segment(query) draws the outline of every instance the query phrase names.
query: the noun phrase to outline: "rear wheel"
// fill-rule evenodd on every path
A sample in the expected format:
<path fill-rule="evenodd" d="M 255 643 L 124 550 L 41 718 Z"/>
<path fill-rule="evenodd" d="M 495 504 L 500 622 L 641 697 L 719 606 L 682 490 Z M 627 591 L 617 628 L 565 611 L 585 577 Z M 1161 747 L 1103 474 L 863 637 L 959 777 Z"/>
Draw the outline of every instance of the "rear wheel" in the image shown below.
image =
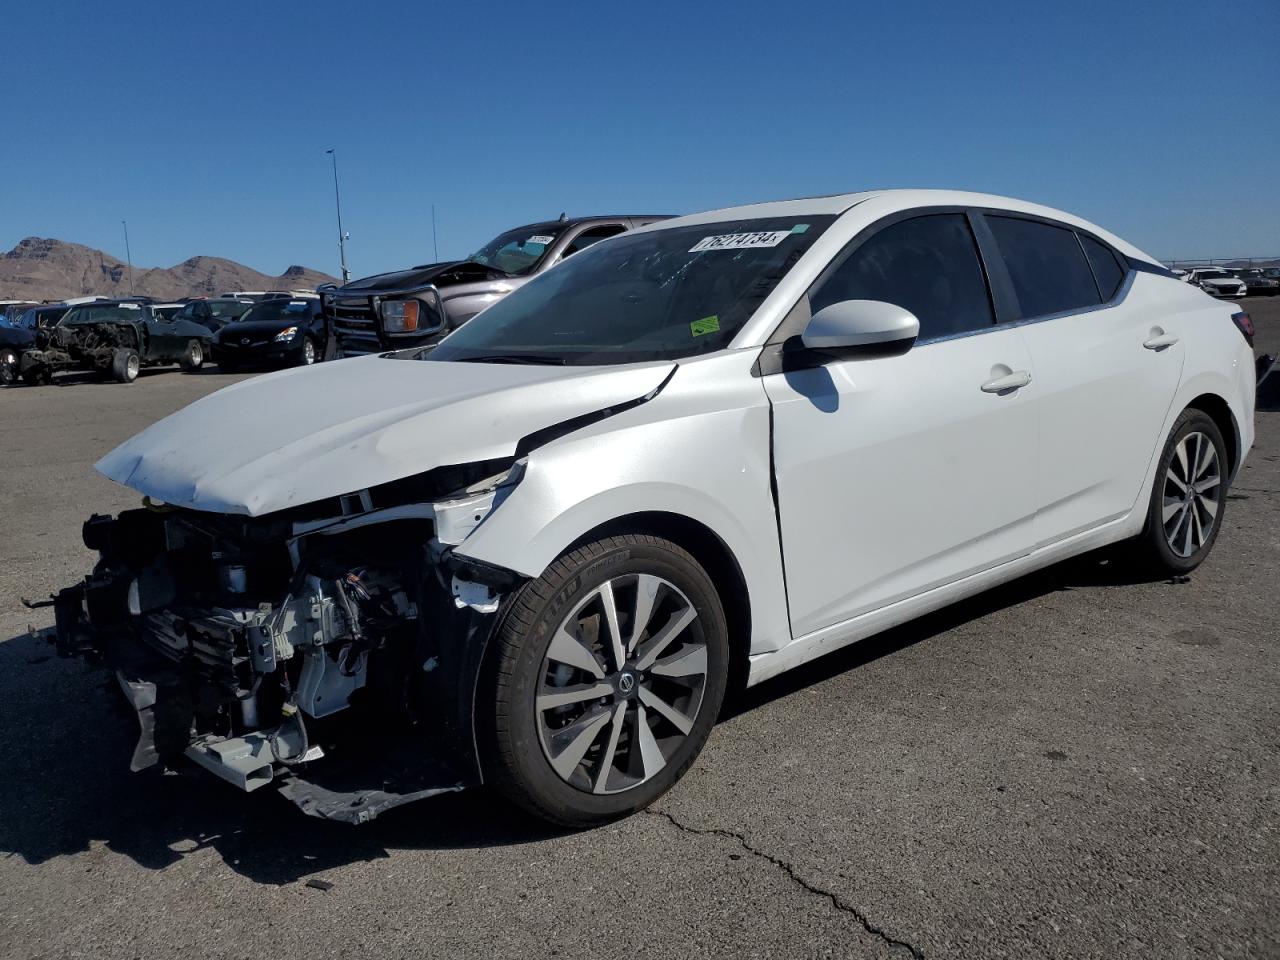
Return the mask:
<path fill-rule="evenodd" d="M 705 570 L 680 546 L 652 536 L 626 535 L 590 543 L 561 557 L 537 580 L 526 585 L 514 599 L 496 641 L 487 682 L 491 715 L 480 718 L 487 778 L 524 809 L 557 824 L 579 828 L 610 821 L 644 808 L 666 792 L 687 771 L 707 740 L 725 694 L 729 654 L 727 628 L 720 600 Z"/>
<path fill-rule="evenodd" d="M 186 351 L 180 361 L 181 368 L 186 372 L 196 372 L 202 367 L 205 359 L 203 346 L 199 340 L 193 340 L 188 343 Z"/>
<path fill-rule="evenodd" d="M 117 382 L 126 383 L 131 383 L 137 379 L 140 371 L 140 357 L 136 350 L 129 348 L 116 348 L 112 354 L 111 367 L 112 376 Z"/>
<path fill-rule="evenodd" d="M 1140 561 L 1157 573 L 1175 575 L 1190 572 L 1202 563 L 1213 547 L 1223 520 L 1230 467 L 1222 434 L 1211 417 L 1197 409 L 1187 409 L 1176 421 L 1158 464 L 1144 531 L 1134 542 Z"/>

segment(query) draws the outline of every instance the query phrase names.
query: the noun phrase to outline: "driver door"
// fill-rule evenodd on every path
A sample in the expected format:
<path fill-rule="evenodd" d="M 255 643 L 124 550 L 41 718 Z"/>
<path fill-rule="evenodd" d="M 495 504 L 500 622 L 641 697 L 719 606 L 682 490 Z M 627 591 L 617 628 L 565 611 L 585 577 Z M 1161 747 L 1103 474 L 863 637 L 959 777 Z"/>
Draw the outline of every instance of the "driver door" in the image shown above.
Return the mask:
<path fill-rule="evenodd" d="M 1019 328 L 997 324 L 974 236 L 964 212 L 948 212 L 898 220 L 865 239 L 810 290 L 810 309 L 850 299 L 883 300 L 909 309 L 921 322 L 918 342 L 903 355 L 839 360 L 762 378 L 773 409 L 774 467 L 792 634 L 799 637 L 1026 555 L 1032 547 L 1038 437 L 1037 414 L 1030 356 Z M 1024 379 L 1027 384 L 995 391 L 993 382 Z"/>

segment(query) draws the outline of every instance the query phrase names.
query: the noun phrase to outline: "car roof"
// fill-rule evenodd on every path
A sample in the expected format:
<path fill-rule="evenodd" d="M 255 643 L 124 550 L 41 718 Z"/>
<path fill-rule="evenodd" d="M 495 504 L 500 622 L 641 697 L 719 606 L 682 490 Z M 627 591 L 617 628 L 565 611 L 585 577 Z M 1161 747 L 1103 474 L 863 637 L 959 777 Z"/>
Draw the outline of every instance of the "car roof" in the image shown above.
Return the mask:
<path fill-rule="evenodd" d="M 728 221 L 798 216 L 841 215 L 862 204 L 879 216 L 920 207 L 952 206 L 985 207 L 1024 213 L 1058 221 L 1093 233 L 1125 254 L 1156 263 L 1154 258 L 1103 228 L 1070 213 L 1020 199 L 990 194 L 944 189 L 884 189 L 766 202 L 711 210 L 638 228 L 641 232 Z"/>
<path fill-rule="evenodd" d="M 610 222 L 629 219 L 651 221 L 664 221 L 674 218 L 669 214 L 661 215 L 647 214 L 643 215 L 635 214 L 621 214 L 619 215 L 599 215 L 542 221 L 513 227 L 501 232 L 548 230 L 599 222 Z"/>

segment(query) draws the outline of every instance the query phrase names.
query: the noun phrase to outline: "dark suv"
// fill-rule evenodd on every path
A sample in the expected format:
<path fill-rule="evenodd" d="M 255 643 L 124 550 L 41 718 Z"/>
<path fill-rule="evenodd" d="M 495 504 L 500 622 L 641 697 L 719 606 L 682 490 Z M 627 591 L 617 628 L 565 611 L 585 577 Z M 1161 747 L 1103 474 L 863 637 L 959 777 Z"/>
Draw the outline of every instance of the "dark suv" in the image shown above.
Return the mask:
<path fill-rule="evenodd" d="M 431 264 L 356 280 L 341 287 L 329 285 L 318 288 L 323 308 L 337 337 L 340 355 L 349 356 L 432 344 L 497 300 L 574 253 L 601 240 L 667 218 L 660 215 L 569 218 L 526 225 L 503 233 L 464 260 Z"/>

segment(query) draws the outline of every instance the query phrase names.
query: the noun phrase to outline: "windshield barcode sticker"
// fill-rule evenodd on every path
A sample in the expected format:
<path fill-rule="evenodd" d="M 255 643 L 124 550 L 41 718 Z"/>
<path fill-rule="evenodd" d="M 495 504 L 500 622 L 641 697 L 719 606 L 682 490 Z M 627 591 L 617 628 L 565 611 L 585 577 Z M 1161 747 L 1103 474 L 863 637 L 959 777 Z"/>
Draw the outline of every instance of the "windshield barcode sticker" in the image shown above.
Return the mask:
<path fill-rule="evenodd" d="M 704 237 L 687 252 L 693 253 L 714 250 L 760 248 L 775 247 L 792 234 L 790 230 L 747 233 L 740 233 Z"/>
<path fill-rule="evenodd" d="M 528 238 L 525 242 L 534 244 L 549 245 L 555 240 L 553 236 L 536 235 Z"/>

